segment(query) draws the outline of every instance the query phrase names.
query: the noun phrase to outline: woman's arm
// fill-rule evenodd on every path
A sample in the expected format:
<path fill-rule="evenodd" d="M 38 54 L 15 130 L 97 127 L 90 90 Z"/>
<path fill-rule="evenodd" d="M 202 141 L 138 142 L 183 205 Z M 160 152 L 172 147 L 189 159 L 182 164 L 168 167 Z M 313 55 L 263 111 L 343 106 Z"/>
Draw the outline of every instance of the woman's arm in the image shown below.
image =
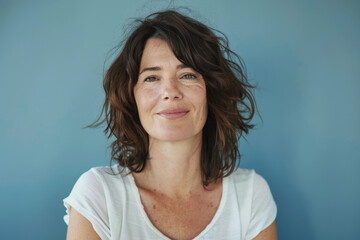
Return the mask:
<path fill-rule="evenodd" d="M 272 224 L 258 234 L 253 240 L 277 240 L 276 225 L 275 220 Z"/>
<path fill-rule="evenodd" d="M 69 217 L 69 221 L 67 235 L 67 240 L 101 240 L 101 239 L 95 231 L 92 225 L 86 218 L 73 208 L 71 208 L 70 211 Z"/>

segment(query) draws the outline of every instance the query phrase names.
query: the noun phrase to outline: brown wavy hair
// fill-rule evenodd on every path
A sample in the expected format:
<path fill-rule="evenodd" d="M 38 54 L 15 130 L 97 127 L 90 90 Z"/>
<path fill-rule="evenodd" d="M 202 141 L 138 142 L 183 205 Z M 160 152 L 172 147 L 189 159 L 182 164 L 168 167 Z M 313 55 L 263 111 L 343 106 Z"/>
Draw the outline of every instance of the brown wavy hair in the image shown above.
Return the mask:
<path fill-rule="evenodd" d="M 106 127 L 104 131 L 108 138 L 113 136 L 117 139 L 111 144 L 112 152 L 111 160 L 115 160 L 121 167 L 126 167 L 132 172 L 140 172 L 145 168 L 148 157 L 148 148 L 149 142 L 147 133 L 142 126 L 140 122 L 133 90 L 138 79 L 140 63 L 146 41 L 150 38 L 159 38 L 167 42 L 179 61 L 202 75 L 205 81 L 208 107 L 208 116 L 203 131 L 201 159 L 202 182 L 205 186 L 231 174 L 240 162 L 239 139 L 253 127 L 250 123 L 256 110 L 256 104 L 251 90 L 254 88 L 248 81 L 243 61 L 236 53 L 230 50 L 227 37 L 220 32 L 209 27 L 194 19 L 184 15 L 175 10 L 169 10 L 154 13 L 143 19 L 135 20 L 135 26 L 127 39 L 123 41 L 119 54 L 108 69 L 104 78 L 103 85 L 106 96 L 99 118 L 89 127 L 96 127 L 106 122 Z"/>

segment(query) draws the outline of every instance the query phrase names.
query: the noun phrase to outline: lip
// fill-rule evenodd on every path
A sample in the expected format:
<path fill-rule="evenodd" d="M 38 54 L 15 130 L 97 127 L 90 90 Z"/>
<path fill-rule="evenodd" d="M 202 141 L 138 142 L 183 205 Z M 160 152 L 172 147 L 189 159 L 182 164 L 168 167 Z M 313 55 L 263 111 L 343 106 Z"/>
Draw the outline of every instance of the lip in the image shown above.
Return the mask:
<path fill-rule="evenodd" d="M 176 108 L 178 109 L 168 109 L 161 111 L 157 113 L 158 115 L 163 117 L 167 119 L 177 119 L 182 117 L 186 115 L 189 111 L 189 110 L 181 108 Z"/>

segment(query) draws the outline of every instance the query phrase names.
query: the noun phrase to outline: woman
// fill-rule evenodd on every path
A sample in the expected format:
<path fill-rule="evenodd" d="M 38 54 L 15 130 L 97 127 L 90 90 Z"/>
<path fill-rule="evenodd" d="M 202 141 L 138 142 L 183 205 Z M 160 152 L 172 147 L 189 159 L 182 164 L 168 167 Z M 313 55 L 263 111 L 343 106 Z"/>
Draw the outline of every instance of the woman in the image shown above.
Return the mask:
<path fill-rule="evenodd" d="M 112 157 L 118 164 L 112 167 L 93 168 L 80 177 L 69 196 L 64 201 L 68 214 L 64 219 L 68 225 L 68 239 L 232 239 L 276 239 L 275 219 L 277 209 L 267 183 L 252 170 L 236 169 L 236 163 L 240 156 L 238 149 L 238 139 L 252 127 L 249 123 L 254 114 L 255 103 L 239 58 L 228 47 L 226 38 L 219 37 L 205 25 L 175 11 L 166 11 L 153 14 L 142 20 L 128 38 L 120 54 L 109 68 L 104 80 L 106 98 L 103 108 L 104 119 L 94 127 L 106 121 L 108 135 L 117 137 L 112 146 Z"/>

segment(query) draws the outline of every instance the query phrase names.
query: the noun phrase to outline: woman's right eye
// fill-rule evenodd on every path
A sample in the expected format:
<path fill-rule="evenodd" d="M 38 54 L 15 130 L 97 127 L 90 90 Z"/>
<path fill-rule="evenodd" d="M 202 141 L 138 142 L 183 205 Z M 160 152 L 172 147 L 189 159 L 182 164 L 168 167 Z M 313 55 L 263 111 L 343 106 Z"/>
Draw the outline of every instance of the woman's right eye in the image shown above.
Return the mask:
<path fill-rule="evenodd" d="M 146 82 L 154 82 L 156 79 L 156 77 L 152 76 L 148 77 L 143 80 Z"/>

